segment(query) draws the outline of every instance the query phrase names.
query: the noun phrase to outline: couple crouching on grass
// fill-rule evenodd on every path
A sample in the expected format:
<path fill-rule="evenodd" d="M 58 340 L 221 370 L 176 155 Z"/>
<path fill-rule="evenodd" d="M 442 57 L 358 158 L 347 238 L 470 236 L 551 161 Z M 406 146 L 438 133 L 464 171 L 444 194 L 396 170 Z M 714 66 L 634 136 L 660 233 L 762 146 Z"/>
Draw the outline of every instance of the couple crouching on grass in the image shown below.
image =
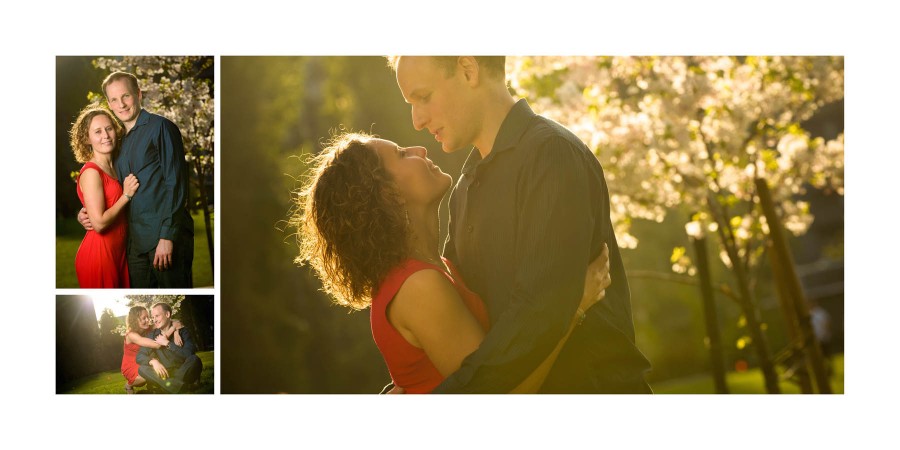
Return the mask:
<path fill-rule="evenodd" d="M 195 354 L 196 348 L 189 331 L 178 322 L 171 319 L 172 307 L 165 303 L 157 303 L 151 308 L 153 328 L 147 309 L 143 306 L 132 307 L 128 313 L 121 372 L 126 379 L 125 390 L 127 394 L 134 394 L 134 387 L 143 386 L 149 382 L 153 386 L 160 387 L 164 393 L 187 393 L 197 387 L 202 369 L 202 363 Z"/>

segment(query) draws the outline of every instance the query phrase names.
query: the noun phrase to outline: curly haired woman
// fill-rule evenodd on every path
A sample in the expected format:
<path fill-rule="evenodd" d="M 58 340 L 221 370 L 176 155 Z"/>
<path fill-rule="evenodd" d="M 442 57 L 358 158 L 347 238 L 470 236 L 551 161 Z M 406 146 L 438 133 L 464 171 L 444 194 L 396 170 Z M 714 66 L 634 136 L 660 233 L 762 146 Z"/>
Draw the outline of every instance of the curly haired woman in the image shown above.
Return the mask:
<path fill-rule="evenodd" d="M 297 262 L 311 264 L 336 303 L 358 310 L 370 307 L 370 321 L 374 339 L 385 360 L 394 384 L 407 393 L 429 393 L 447 376 L 459 368 L 464 358 L 478 348 L 491 324 L 486 309 L 478 294 L 469 290 L 451 262 L 440 255 L 438 206 L 453 180 L 429 159 L 424 147 L 400 147 L 395 143 L 357 132 L 337 136 L 314 160 L 311 175 L 298 197 L 298 209 L 291 221 L 298 227 L 300 250 Z M 607 251 L 588 268 L 584 296 L 569 331 L 543 363 L 512 391 L 525 393 L 537 391 L 580 316 L 603 296 L 603 291 L 610 283 Z"/>
<path fill-rule="evenodd" d="M 129 288 L 129 280 L 125 249 L 126 244 L 127 222 L 123 212 L 139 186 L 138 180 L 132 175 L 128 175 L 121 184 L 113 164 L 114 155 L 117 151 L 123 135 L 122 127 L 109 110 L 99 106 L 91 105 L 82 110 L 70 130 L 70 144 L 77 161 L 84 164 L 78 176 L 76 190 L 79 198 L 93 224 L 93 229 L 88 231 L 78 249 L 75 260 L 77 278 L 81 288 Z"/>

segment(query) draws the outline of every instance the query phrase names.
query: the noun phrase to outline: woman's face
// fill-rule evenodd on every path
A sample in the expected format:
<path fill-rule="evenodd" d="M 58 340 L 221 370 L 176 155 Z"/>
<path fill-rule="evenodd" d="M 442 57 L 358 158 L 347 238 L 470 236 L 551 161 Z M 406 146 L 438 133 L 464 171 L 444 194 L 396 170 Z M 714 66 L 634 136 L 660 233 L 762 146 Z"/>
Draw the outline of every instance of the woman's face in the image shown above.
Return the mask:
<path fill-rule="evenodd" d="M 423 147 L 400 147 L 393 142 L 380 139 L 373 139 L 367 144 L 377 152 L 385 168 L 392 178 L 401 196 L 408 202 L 413 204 L 428 205 L 439 202 L 452 183 L 452 178 L 427 158 L 427 150 Z"/>
<path fill-rule="evenodd" d="M 149 329 L 150 327 L 150 323 L 149 316 L 146 310 L 145 310 L 140 313 L 139 320 L 139 325 L 141 329 L 145 331 Z"/>
<path fill-rule="evenodd" d="M 105 114 L 99 114 L 91 118 L 88 133 L 89 144 L 91 145 L 93 152 L 103 154 L 111 154 L 115 147 L 116 137 L 116 131 L 110 118 Z"/>

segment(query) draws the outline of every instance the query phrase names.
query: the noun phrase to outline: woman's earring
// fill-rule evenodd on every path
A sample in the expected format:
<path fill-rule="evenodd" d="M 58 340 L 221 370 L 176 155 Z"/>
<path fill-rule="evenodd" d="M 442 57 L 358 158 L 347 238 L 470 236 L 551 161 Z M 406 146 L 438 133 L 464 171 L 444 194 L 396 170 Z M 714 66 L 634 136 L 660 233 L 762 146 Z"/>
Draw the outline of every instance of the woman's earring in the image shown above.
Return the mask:
<path fill-rule="evenodd" d="M 407 226 L 409 226 L 410 222 L 408 211 L 408 209 L 405 209 L 405 214 L 406 222 Z"/>

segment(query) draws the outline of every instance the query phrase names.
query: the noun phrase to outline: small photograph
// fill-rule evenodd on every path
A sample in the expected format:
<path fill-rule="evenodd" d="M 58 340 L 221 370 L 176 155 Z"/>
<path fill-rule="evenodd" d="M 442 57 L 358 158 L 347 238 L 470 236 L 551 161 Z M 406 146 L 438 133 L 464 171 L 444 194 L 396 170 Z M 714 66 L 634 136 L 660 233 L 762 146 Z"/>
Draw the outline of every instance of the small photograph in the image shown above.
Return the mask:
<path fill-rule="evenodd" d="M 68 295 L 56 296 L 56 394 L 214 394 L 214 311 L 213 296 L 177 295 L 118 295 L 101 293 L 92 295 Z"/>
<path fill-rule="evenodd" d="M 56 288 L 213 288 L 214 234 L 214 58 L 210 56 L 58 56 L 57 61 L 56 94 Z"/>
<path fill-rule="evenodd" d="M 223 156 L 221 197 L 231 219 L 222 224 L 222 378 L 221 393 L 322 393 L 779 394 L 841 394 L 844 390 L 844 64 L 843 56 L 363 56 L 221 57 L 222 139 L 231 150 Z"/>

